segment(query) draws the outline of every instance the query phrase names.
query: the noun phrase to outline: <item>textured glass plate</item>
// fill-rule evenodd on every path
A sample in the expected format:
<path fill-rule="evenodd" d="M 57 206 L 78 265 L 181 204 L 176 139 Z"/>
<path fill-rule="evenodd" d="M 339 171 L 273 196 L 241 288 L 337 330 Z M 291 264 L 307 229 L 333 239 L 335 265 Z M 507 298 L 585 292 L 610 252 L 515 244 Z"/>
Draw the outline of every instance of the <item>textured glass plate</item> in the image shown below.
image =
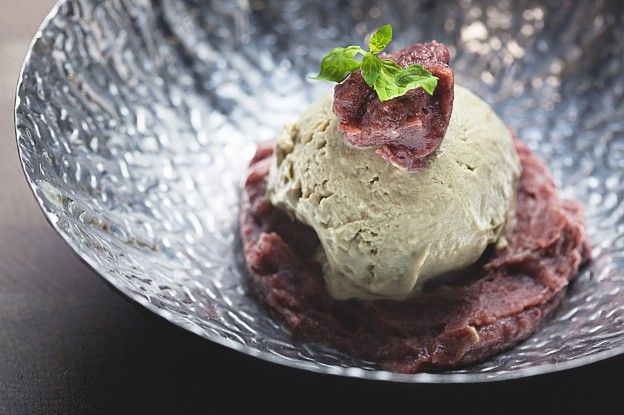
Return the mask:
<path fill-rule="evenodd" d="M 621 1 L 564 2 L 508 1 L 344 1 L 339 8 L 327 1 L 292 1 L 70 0 L 59 3 L 37 34 L 22 70 L 16 105 L 17 140 L 23 169 L 47 218 L 78 255 L 121 292 L 174 323 L 215 342 L 270 361 L 315 371 L 368 378 L 414 382 L 461 382 L 505 379 L 555 371 L 591 362 L 624 352 L 624 75 L 624 27 Z M 559 311 L 535 336 L 513 349 L 468 369 L 434 374 L 400 375 L 378 370 L 374 364 L 354 359 L 318 345 L 296 342 L 245 292 L 238 220 L 242 178 L 257 141 L 273 137 L 282 123 L 294 120 L 305 105 L 332 86 L 308 80 L 323 53 L 335 45 L 361 41 L 366 32 L 390 21 L 399 37 L 393 47 L 433 38 L 449 43 L 458 80 L 485 98 L 531 147 L 547 160 L 565 194 L 584 201 L 595 260 L 576 281 Z"/>

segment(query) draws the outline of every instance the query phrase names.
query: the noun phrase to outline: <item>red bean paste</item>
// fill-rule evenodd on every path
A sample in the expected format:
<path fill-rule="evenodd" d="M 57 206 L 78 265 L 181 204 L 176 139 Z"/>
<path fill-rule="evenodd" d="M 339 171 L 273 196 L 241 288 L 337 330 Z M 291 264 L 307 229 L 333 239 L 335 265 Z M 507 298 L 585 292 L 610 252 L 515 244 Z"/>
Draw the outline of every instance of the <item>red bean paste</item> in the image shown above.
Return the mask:
<path fill-rule="evenodd" d="M 295 336 L 324 343 L 353 356 L 378 362 L 383 369 L 406 373 L 459 367 L 484 359 L 515 344 L 531 335 L 539 324 L 555 310 L 562 300 L 568 284 L 577 274 L 580 266 L 589 260 L 589 248 L 586 240 L 581 206 L 577 201 L 560 198 L 551 176 L 544 165 L 524 144 L 516 139 L 515 146 L 521 160 L 522 172 L 517 189 L 516 226 L 507 236 L 508 242 L 505 248 L 497 251 L 491 248 L 477 264 L 456 280 L 424 287 L 423 291 L 407 300 L 357 300 L 339 301 L 331 298 L 327 291 L 319 264 L 311 259 L 319 243 L 312 229 L 290 219 L 266 200 L 266 179 L 272 157 L 272 144 L 261 145 L 251 163 L 245 185 L 245 199 L 242 209 L 242 235 L 250 285 L 263 303 L 280 318 Z"/>
<path fill-rule="evenodd" d="M 338 130 L 344 133 L 345 139 L 355 146 L 376 148 L 376 153 L 392 164 L 405 170 L 416 170 L 426 166 L 428 157 L 438 148 L 444 137 L 451 116 L 454 94 L 454 78 L 452 69 L 448 66 L 449 52 L 446 45 L 434 41 L 427 43 L 418 43 L 391 54 L 380 56 L 385 59 L 392 59 L 403 68 L 415 63 L 420 64 L 438 78 L 437 88 L 432 96 L 421 88 L 410 90 L 404 95 L 381 103 L 376 93 L 364 80 L 360 71 L 356 71 L 335 87 L 333 111 L 340 119 Z"/>

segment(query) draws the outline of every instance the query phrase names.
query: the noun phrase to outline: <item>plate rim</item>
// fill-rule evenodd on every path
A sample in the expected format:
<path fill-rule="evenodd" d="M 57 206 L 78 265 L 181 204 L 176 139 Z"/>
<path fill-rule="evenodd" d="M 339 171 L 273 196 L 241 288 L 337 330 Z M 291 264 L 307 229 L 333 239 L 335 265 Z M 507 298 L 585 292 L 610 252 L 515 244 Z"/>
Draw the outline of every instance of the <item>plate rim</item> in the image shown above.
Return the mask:
<path fill-rule="evenodd" d="M 62 231 L 53 218 L 54 214 L 46 209 L 43 199 L 36 194 L 38 187 L 27 171 L 25 164 L 24 156 L 20 142 L 23 138 L 22 132 L 18 127 L 18 111 L 22 99 L 20 94 L 23 85 L 25 69 L 31 59 L 35 45 L 41 40 L 43 33 L 52 20 L 58 16 L 60 8 L 71 1 L 81 2 L 85 0 L 58 0 L 41 23 L 30 43 L 19 72 L 14 102 L 13 118 L 16 143 L 21 170 L 47 222 L 70 248 L 75 256 L 116 291 L 163 319 L 206 340 L 267 362 L 306 371 L 349 378 L 354 378 L 401 383 L 440 384 L 453 384 L 495 382 L 518 379 L 559 372 L 595 363 L 624 353 L 624 343 L 620 346 L 600 352 L 568 360 L 519 369 L 498 374 L 488 373 L 427 373 L 405 374 L 381 370 L 367 370 L 359 368 L 324 365 L 302 360 L 284 359 L 268 352 L 261 351 L 235 341 L 207 332 L 191 322 L 155 305 L 142 296 L 127 289 L 114 279 L 109 277 L 105 270 L 100 270 L 95 261 L 81 255 L 81 250 L 66 233 Z"/>

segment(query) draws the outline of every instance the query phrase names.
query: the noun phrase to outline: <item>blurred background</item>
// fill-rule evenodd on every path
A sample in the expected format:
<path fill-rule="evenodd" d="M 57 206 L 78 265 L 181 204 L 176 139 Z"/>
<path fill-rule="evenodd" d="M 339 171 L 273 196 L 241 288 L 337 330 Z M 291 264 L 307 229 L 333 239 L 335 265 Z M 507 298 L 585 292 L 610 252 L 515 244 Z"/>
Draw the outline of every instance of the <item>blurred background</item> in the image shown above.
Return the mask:
<path fill-rule="evenodd" d="M 522 380 L 478 385 L 414 385 L 386 384 L 317 375 L 271 365 L 212 344 L 163 322 L 122 298 L 76 258 L 46 222 L 28 188 L 18 163 L 13 126 L 13 105 L 18 72 L 32 36 L 55 1 L 49 0 L 0 0 L 0 182 L 2 186 L 0 193 L 0 414 L 177 413 L 204 411 L 225 398 L 220 391 L 259 392 L 279 405 L 279 392 L 288 387 L 290 397 L 299 397 L 309 405 L 338 397 L 346 402 L 370 404 L 363 396 L 374 396 L 379 403 L 407 403 L 415 409 L 429 403 L 444 408 L 448 406 L 464 410 L 471 407 L 499 412 L 502 404 L 507 408 L 513 398 L 515 410 L 537 412 L 537 401 L 546 410 L 556 413 L 593 410 L 598 413 L 624 413 L 624 356 L 572 371 Z M 235 408 L 238 402 L 230 402 L 230 407 Z"/>

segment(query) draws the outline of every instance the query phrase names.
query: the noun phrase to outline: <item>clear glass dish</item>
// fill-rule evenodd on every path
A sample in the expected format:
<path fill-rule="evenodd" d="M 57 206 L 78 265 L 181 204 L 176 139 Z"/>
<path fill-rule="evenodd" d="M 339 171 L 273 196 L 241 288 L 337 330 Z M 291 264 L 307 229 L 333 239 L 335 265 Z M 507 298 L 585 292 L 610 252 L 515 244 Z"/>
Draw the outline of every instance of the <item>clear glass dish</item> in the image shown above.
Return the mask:
<path fill-rule="evenodd" d="M 16 130 L 20 158 L 28 181 L 51 224 L 80 257 L 114 287 L 158 315 L 205 338 L 263 359 L 307 370 L 374 379 L 413 382 L 468 382 L 517 378 L 582 365 L 624 352 L 624 133 L 623 18 L 619 1 L 584 2 L 534 1 L 506 2 L 461 0 L 445 2 L 384 1 L 317 1 L 63 0 L 55 7 L 34 39 L 20 77 L 16 105 Z M 584 201 L 594 260 L 571 287 L 561 309 L 533 337 L 518 346 L 487 361 L 463 370 L 403 375 L 380 371 L 374 363 L 353 359 L 321 345 L 294 341 L 246 292 L 238 220 L 242 178 L 257 141 L 272 138 L 283 123 L 294 120 L 305 105 L 332 86 L 305 78 L 316 70 L 320 57 L 333 46 L 360 41 L 367 32 L 388 21 L 395 26 L 396 48 L 418 40 L 438 39 L 450 45 L 457 81 L 484 97 L 525 142 L 547 161 L 565 194 Z"/>

